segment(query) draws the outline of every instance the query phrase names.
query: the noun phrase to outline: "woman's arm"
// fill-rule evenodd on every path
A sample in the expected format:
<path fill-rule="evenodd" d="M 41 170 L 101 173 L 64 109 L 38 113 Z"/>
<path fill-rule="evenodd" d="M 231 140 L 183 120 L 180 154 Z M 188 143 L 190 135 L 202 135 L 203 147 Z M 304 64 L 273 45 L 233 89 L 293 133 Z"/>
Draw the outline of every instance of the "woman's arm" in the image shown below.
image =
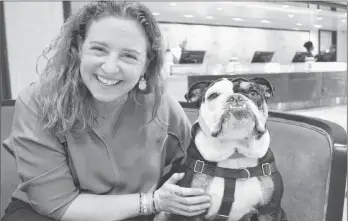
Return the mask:
<path fill-rule="evenodd" d="M 60 220 L 65 221 L 84 221 L 88 220 L 99 221 L 103 221 L 122 220 L 140 215 L 140 199 L 139 194 L 115 195 L 103 195 L 83 194 L 83 193 L 78 195 L 75 199 L 70 205 Z"/>
<path fill-rule="evenodd" d="M 152 214 L 157 211 L 158 212 L 164 211 L 167 212 L 187 216 L 195 216 L 203 213 L 211 206 L 210 201 L 211 200 L 210 196 L 206 195 L 204 189 L 194 188 L 186 188 L 175 185 L 177 182 L 183 178 L 183 174 L 176 173 L 158 190 L 153 193 L 150 191 L 140 197 L 140 194 L 117 195 L 103 195 L 81 194 L 72 202 L 61 219 L 63 221 L 83 221 L 87 220 L 100 221 L 122 220 L 143 214 Z"/>
<path fill-rule="evenodd" d="M 82 192 L 75 186 L 67 160 L 67 156 L 64 147 L 56 137 L 43 130 L 41 126 L 38 122 L 38 114 L 40 106 L 31 88 L 30 87 L 20 93 L 16 101 L 12 133 L 7 141 L 9 146 L 15 153 L 17 164 L 17 169 L 22 181 L 19 189 L 27 195 L 30 205 L 39 213 L 57 220 L 91 220 L 95 221 L 120 220 L 140 215 L 140 203 L 139 194 L 121 195 L 98 195 L 86 194 Z M 152 201 L 152 193 L 148 193 L 145 198 Z"/>

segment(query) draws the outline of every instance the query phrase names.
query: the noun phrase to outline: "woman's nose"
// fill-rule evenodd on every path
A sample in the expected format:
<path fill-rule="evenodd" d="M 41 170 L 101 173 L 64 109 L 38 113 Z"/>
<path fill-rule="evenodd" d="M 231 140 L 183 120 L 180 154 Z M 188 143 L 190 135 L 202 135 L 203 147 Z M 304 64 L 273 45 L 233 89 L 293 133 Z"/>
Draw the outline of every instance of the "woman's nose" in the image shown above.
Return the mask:
<path fill-rule="evenodd" d="M 115 56 L 110 56 L 109 58 L 105 60 L 105 62 L 101 65 L 103 66 L 101 66 L 104 72 L 110 74 L 114 74 L 119 72 L 120 71 L 119 62 L 118 58 Z"/>

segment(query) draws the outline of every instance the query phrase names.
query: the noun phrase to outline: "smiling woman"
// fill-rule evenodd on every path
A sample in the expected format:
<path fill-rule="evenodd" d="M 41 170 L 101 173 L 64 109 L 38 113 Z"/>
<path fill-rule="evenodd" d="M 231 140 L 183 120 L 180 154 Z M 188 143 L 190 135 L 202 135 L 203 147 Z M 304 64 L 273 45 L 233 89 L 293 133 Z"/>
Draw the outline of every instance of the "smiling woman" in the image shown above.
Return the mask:
<path fill-rule="evenodd" d="M 13 199 L 6 211 L 3 221 L 66 220 L 144 220 L 151 219 L 153 214 L 162 211 L 189 216 L 203 213 L 210 205 L 210 198 L 200 189 L 178 187 L 175 182 L 183 178 L 182 174 L 175 174 L 166 182 L 161 180 L 166 166 L 178 163 L 184 155 L 189 142 L 191 125 L 179 103 L 164 91 L 161 74 L 163 55 L 163 39 L 155 19 L 147 8 L 141 4 L 130 2 L 94 2 L 84 6 L 81 10 L 67 19 L 60 34 L 42 56 L 46 58 L 52 52 L 53 56 L 48 59 L 47 63 L 38 80 L 20 92 L 16 101 L 12 131 L 9 137 L 4 141 L 4 145 L 16 158 L 18 174 L 22 182 L 13 194 Z"/>
<path fill-rule="evenodd" d="M 139 80 L 146 70 L 146 65 L 147 61 L 146 54 L 147 42 L 145 34 L 138 23 L 133 20 L 121 20 L 115 17 L 107 17 L 93 22 L 86 37 L 85 41 L 82 46 L 81 55 L 81 66 L 80 71 L 82 79 L 84 83 L 91 93 L 93 97 L 100 101 L 111 102 L 120 99 L 127 95 L 128 91 L 135 87 Z"/>

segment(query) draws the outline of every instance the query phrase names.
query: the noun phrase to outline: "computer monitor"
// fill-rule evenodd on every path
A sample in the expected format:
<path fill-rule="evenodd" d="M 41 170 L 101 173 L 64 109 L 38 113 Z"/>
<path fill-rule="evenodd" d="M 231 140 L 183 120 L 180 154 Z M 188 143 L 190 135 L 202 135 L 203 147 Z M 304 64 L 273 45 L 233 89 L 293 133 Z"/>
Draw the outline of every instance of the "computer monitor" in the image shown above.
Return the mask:
<path fill-rule="evenodd" d="M 307 52 L 296 52 L 292 60 L 293 63 L 304 62 L 306 61 L 306 57 L 308 57 L 311 55 Z"/>
<path fill-rule="evenodd" d="M 256 51 L 253 56 L 251 63 L 268 63 L 272 61 L 273 56 L 275 52 L 273 51 Z"/>
<path fill-rule="evenodd" d="M 335 61 L 334 53 L 326 52 L 321 52 L 315 57 L 317 58 L 317 62 L 330 62 Z"/>
<path fill-rule="evenodd" d="M 203 62 L 206 51 L 199 51 L 187 50 L 183 50 L 179 62 L 179 64 L 202 64 Z"/>

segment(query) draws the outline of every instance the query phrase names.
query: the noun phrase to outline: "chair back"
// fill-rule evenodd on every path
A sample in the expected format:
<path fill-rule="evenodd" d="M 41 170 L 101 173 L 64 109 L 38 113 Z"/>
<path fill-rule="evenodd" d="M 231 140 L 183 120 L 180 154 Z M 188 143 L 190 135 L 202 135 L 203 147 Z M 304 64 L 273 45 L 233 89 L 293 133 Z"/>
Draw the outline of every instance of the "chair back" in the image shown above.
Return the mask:
<path fill-rule="evenodd" d="M 12 194 L 18 186 L 20 180 L 17 174 L 15 161 L 13 157 L 2 144 L 1 147 L 1 205 L 1 218 L 4 214 L 4 211 L 11 200 Z M 10 135 L 12 126 L 12 121 L 14 110 L 14 102 L 1 106 L 1 143 Z"/>

